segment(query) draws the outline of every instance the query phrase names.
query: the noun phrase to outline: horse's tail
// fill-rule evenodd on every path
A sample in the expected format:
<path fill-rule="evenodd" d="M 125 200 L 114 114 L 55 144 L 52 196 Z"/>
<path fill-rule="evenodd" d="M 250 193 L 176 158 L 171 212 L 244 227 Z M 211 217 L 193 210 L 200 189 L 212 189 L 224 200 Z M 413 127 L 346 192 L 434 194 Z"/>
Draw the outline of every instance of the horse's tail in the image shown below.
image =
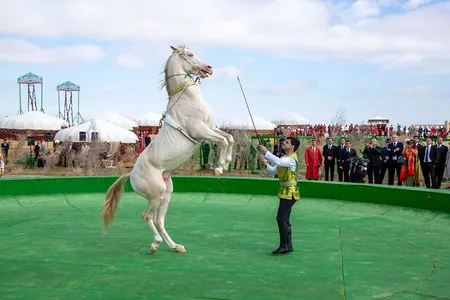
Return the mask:
<path fill-rule="evenodd" d="M 121 197 L 124 190 L 124 184 L 131 174 L 131 172 L 123 175 L 112 184 L 108 190 L 106 196 L 103 206 L 102 210 L 102 214 L 104 225 L 103 224 L 104 231 L 106 231 L 114 219 L 114 215 Z"/>

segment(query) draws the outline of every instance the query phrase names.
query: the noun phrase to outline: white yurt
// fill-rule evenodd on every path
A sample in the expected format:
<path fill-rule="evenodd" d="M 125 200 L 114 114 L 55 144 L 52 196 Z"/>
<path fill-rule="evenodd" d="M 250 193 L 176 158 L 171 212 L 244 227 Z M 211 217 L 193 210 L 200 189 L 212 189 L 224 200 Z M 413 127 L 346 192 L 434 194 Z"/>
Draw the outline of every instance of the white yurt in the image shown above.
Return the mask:
<path fill-rule="evenodd" d="M 80 132 L 85 134 L 86 138 L 86 142 L 92 142 L 92 132 L 94 135 L 98 135 L 98 141 L 109 142 L 135 143 L 139 140 L 136 134 L 122 127 L 103 120 L 97 119 L 91 119 L 86 121 L 79 125 L 61 130 L 57 133 L 54 139 L 61 142 L 70 140 L 73 142 L 80 142 Z"/>
<path fill-rule="evenodd" d="M 257 116 L 253 116 L 253 121 L 255 126 L 253 126 L 252 120 L 249 116 L 247 119 L 239 120 L 234 120 L 230 122 L 230 123 L 220 127 L 223 129 L 241 130 L 249 134 L 255 135 L 255 127 L 258 135 L 272 135 L 276 125 L 269 121 L 261 117 Z"/>
<path fill-rule="evenodd" d="M 147 112 L 147 113 L 141 115 L 137 118 L 135 120 L 138 126 L 144 126 L 142 127 L 151 126 L 159 126 L 159 122 L 162 117 L 162 115 L 151 112 Z"/>
<path fill-rule="evenodd" d="M 256 127 L 257 130 L 273 130 L 276 126 L 276 125 L 269 121 L 265 119 L 258 116 L 253 116 L 253 123 L 251 118 L 249 116 L 247 119 L 243 120 L 235 120 L 230 123 L 227 127 L 231 129 L 239 129 L 252 130 Z M 254 121 L 254 126 L 253 124 Z"/>
<path fill-rule="evenodd" d="M 125 117 L 115 112 L 111 111 L 109 111 L 104 114 L 100 119 L 111 123 L 126 129 L 129 130 L 133 130 L 133 129 L 138 127 L 138 125 L 135 121 Z"/>
<path fill-rule="evenodd" d="M 0 128 L 4 129 L 25 130 L 35 130 L 50 131 L 59 130 L 63 127 L 69 127 L 65 120 L 49 115 L 39 111 L 32 111 L 26 113 L 12 116 L 5 118 L 0 124 Z"/>
<path fill-rule="evenodd" d="M 159 131 L 160 128 L 159 125 L 162 115 L 151 112 L 147 112 L 147 113 L 141 115 L 136 118 L 135 120 L 139 127 L 138 132 L 141 137 L 144 137 L 148 135 L 156 135 Z"/>
<path fill-rule="evenodd" d="M 271 121 L 271 122 L 279 126 L 299 125 L 308 125 L 310 124 L 309 120 L 293 112 L 288 112 L 277 118 Z"/>

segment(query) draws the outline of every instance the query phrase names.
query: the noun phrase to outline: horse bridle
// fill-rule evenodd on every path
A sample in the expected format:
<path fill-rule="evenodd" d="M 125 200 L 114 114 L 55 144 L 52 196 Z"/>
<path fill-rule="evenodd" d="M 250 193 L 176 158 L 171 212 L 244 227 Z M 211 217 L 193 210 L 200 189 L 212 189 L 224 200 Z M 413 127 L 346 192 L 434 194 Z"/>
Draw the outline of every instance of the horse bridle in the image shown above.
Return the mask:
<path fill-rule="evenodd" d="M 201 84 L 200 79 L 197 75 L 197 79 L 193 79 L 193 74 L 189 73 L 185 73 L 187 74 L 176 74 L 170 75 L 167 79 L 167 80 L 171 78 L 171 77 L 180 76 L 185 76 L 185 78 L 189 77 L 189 79 L 183 82 L 170 91 L 169 92 L 169 98 L 181 91 L 181 92 L 178 97 L 167 110 L 163 112 L 162 117 L 160 120 L 159 125 L 161 128 L 163 119 L 167 116 L 168 113 L 175 104 L 180 98 L 184 91 L 187 87 L 192 85 Z M 185 56 L 185 55 L 184 51 L 181 51 L 177 49 L 178 50 L 173 50 L 192 67 L 192 71 L 197 71 L 198 69 L 196 65 L 197 61 L 198 60 L 192 59 L 193 62 L 189 61 Z"/>
<path fill-rule="evenodd" d="M 191 85 L 200 84 L 200 77 L 199 79 L 198 75 L 196 79 L 193 78 L 193 74 L 191 73 L 187 73 L 185 74 L 176 74 L 170 75 L 167 79 L 167 80 L 171 78 L 171 77 L 180 76 L 185 76 L 185 78 L 189 77 L 189 80 L 183 82 L 176 87 L 171 91 L 169 91 L 169 98 L 177 93 L 182 89 L 182 92 L 184 92 L 184 90 L 187 86 Z M 197 71 L 198 69 L 196 65 L 198 61 L 194 58 L 193 57 L 192 62 L 186 58 L 184 51 L 178 50 L 173 50 L 192 67 L 192 71 Z M 181 96 L 182 93 L 179 95 Z"/>

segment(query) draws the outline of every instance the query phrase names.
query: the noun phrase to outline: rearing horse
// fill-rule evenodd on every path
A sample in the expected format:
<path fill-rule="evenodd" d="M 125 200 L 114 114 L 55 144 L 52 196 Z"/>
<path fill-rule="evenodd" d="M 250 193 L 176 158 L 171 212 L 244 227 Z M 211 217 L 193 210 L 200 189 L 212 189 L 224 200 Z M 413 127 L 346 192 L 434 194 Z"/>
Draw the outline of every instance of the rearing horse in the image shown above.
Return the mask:
<path fill-rule="evenodd" d="M 148 246 L 151 253 L 157 251 L 161 244 L 163 239 L 171 249 L 180 252 L 186 252 L 184 246 L 175 243 L 166 231 L 164 223 L 173 188 L 171 172 L 182 165 L 191 158 L 200 147 L 202 140 L 218 144 L 218 164 L 214 171 L 218 178 L 228 166 L 232 159 L 233 137 L 214 126 L 213 121 L 213 112 L 202 97 L 193 75 L 203 79 L 213 74 L 213 68 L 184 46 L 172 47 L 173 52 L 167 61 L 165 67 L 165 78 L 164 82 L 169 98 L 166 110 L 163 115 L 161 129 L 153 140 L 139 156 L 131 172 L 123 175 L 108 189 L 102 210 L 105 231 L 112 222 L 126 181 L 130 178 L 131 186 L 135 192 L 148 200 L 148 208 L 142 213 L 142 217 L 146 222 L 154 235 L 154 241 Z"/>

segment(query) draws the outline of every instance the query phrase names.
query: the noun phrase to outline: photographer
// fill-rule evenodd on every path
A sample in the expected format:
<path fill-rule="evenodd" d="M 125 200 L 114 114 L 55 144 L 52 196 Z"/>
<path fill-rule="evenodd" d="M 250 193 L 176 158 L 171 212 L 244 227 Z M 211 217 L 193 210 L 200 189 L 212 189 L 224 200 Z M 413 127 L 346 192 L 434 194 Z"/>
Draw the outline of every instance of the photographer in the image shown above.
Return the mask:
<path fill-rule="evenodd" d="M 364 149 L 363 153 L 367 155 L 368 162 L 367 173 L 368 179 L 368 183 L 371 184 L 375 182 L 375 184 L 381 184 L 382 182 L 381 172 L 382 158 L 382 148 L 377 145 L 377 139 L 372 139 Z"/>
<path fill-rule="evenodd" d="M 364 183 L 364 179 L 367 174 L 367 163 L 361 158 L 357 156 L 355 156 L 350 159 L 350 182 L 359 183 Z"/>

